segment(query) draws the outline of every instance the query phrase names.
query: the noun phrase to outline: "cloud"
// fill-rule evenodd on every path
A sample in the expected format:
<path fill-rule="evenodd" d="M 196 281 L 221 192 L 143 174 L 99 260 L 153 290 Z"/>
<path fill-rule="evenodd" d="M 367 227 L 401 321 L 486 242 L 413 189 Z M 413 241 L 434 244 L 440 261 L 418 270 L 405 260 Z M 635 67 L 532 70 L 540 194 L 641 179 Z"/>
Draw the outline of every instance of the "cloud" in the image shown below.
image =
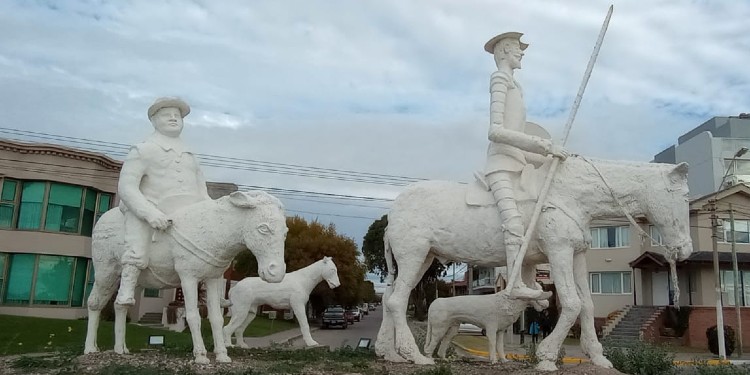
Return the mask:
<path fill-rule="evenodd" d="M 7 36 L 0 47 L 0 107 L 5 127 L 128 144 L 137 142 L 152 131 L 144 112 L 156 96 L 181 95 L 193 108 L 184 137 L 197 152 L 246 159 L 412 177 L 466 181 L 484 162 L 488 114 L 488 79 L 495 66 L 483 43 L 501 31 L 519 30 L 530 45 L 517 76 L 524 89 L 529 120 L 545 125 L 558 140 L 608 6 L 607 2 L 578 0 L 555 2 L 538 0 L 508 3 L 487 0 L 343 1 L 313 2 L 299 1 L 129 1 L 109 2 L 0 2 L 0 33 Z M 683 134 L 711 117 L 749 112 L 750 82 L 745 66 L 750 59 L 750 2 L 687 2 L 672 0 L 616 2 L 612 20 L 567 145 L 573 152 L 600 158 L 648 161 Z M 209 179 L 244 184 L 394 198 L 402 187 L 223 168 L 206 167 Z M 335 222 L 342 231 L 359 242 L 370 223 L 367 219 L 331 215 L 379 218 L 386 210 L 291 200 L 284 202 L 293 210 L 320 213 L 306 217 Z"/>

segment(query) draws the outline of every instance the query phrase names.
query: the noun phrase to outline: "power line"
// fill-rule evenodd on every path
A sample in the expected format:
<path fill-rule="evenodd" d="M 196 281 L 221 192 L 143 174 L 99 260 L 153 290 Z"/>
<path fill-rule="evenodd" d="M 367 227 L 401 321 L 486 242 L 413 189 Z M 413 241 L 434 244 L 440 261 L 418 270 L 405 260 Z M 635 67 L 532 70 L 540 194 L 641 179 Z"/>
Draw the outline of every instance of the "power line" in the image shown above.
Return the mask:
<path fill-rule="evenodd" d="M 302 165 L 271 162 L 205 154 L 195 154 L 202 163 L 207 166 L 253 171 L 265 173 L 281 174 L 326 179 L 331 179 L 344 181 L 398 186 L 402 186 L 427 179 L 420 178 L 347 170 L 306 166 Z M 125 144 L 47 133 L 0 127 L 0 133 L 11 134 L 26 137 L 65 142 L 81 145 L 83 150 L 101 152 L 122 156 L 126 154 L 131 146 Z M 23 142 L 28 140 L 12 138 Z"/>

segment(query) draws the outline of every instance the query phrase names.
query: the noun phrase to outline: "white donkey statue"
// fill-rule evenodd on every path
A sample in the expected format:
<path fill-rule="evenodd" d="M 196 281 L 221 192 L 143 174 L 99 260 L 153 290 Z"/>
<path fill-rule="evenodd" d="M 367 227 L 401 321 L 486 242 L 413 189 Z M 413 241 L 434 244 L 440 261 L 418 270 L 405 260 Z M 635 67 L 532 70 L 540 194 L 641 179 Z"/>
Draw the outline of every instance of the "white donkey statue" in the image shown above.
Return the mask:
<path fill-rule="evenodd" d="M 340 284 L 336 264 L 329 256 L 324 258 L 308 266 L 293 272 L 288 272 L 281 283 L 268 283 L 256 277 L 251 277 L 243 279 L 230 289 L 229 298 L 232 303 L 231 310 L 232 315 L 229 323 L 223 328 L 225 345 L 231 347 L 231 337 L 234 333 L 237 342 L 237 346 L 241 348 L 249 348 L 243 339 L 243 334 L 248 325 L 254 320 L 258 307 L 265 304 L 278 309 L 292 309 L 297 318 L 303 338 L 307 346 L 315 346 L 319 344 L 311 337 L 305 308 L 314 287 L 322 281 L 326 281 L 330 288 L 337 288 Z"/>
<path fill-rule="evenodd" d="M 595 332 L 593 303 L 590 294 L 585 253 L 591 246 L 590 225 L 592 218 L 632 216 L 643 216 L 660 231 L 670 263 L 687 258 L 692 251 L 689 227 L 689 209 L 686 164 L 675 165 L 648 163 L 629 163 L 603 160 L 591 161 L 579 156 L 571 156 L 561 164 L 550 188 L 547 200 L 523 263 L 527 266 L 548 262 L 562 308 L 560 319 L 553 332 L 538 345 L 539 370 L 550 371 L 556 369 L 555 360 L 563 341 L 579 314 L 582 328 L 580 345 L 595 365 L 606 367 L 613 366 L 605 357 Z M 395 280 L 386 290 L 384 297 L 384 316 L 375 346 L 377 354 L 391 361 L 411 361 L 421 364 L 430 364 L 435 362 L 421 354 L 407 325 L 406 311 L 409 294 L 433 260 L 462 262 L 489 267 L 506 265 L 500 218 L 495 205 L 471 206 L 466 204 L 467 185 L 451 182 L 428 181 L 414 184 L 399 195 L 392 205 L 385 236 L 385 255 L 389 270 L 388 281 Z M 519 201 L 519 208 L 528 226 L 535 201 Z M 394 275 L 393 258 L 398 266 L 398 276 Z M 544 176 L 537 176 L 537 186 L 541 186 Z"/>
<path fill-rule="evenodd" d="M 262 278 L 270 282 L 280 282 L 285 276 L 284 245 L 287 232 L 286 221 L 282 204 L 278 199 L 264 192 L 255 191 L 251 192 L 235 192 L 216 200 L 207 200 L 182 208 L 169 215 L 173 223 L 166 232 L 157 235 L 149 251 L 149 266 L 139 275 L 138 286 L 160 289 L 182 287 L 185 301 L 186 317 L 193 338 L 193 352 L 196 363 L 209 363 L 200 328 L 201 320 L 198 309 L 198 282 L 206 282 L 208 315 L 213 333 L 214 349 L 217 362 L 231 362 L 224 344 L 222 332 L 223 321 L 220 303 L 223 288 L 222 275 L 238 253 L 249 248 L 258 260 L 258 270 Z M 101 310 L 116 291 L 121 270 L 120 257 L 125 250 L 122 227 L 123 215 L 116 207 L 104 214 L 95 227 L 92 238 L 92 255 L 95 272 L 95 281 L 88 301 L 89 321 L 84 353 L 98 352 L 96 337 Z M 119 354 L 129 353 L 125 343 L 125 325 L 128 306 L 115 304 L 115 352 Z"/>

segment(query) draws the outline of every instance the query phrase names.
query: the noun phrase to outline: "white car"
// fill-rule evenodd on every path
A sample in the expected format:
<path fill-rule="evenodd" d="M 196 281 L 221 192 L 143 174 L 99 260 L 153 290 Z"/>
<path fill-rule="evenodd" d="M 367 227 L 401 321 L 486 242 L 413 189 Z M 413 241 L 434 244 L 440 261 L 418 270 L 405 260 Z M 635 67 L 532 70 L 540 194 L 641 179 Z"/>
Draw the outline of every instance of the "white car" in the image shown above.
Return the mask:
<path fill-rule="evenodd" d="M 467 323 L 461 323 L 458 332 L 461 333 L 470 333 L 477 334 L 486 335 L 486 330 L 477 326 L 473 324 Z"/>

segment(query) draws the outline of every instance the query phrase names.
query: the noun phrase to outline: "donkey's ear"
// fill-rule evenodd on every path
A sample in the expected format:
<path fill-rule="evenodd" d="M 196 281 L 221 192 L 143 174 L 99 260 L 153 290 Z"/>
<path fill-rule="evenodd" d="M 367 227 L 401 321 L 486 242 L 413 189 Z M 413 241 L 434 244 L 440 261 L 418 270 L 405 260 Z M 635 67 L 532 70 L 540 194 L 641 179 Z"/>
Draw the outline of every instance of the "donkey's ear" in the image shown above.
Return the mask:
<path fill-rule="evenodd" d="M 331 258 L 332 257 L 324 256 L 323 261 L 325 263 L 326 263 L 330 262 Z"/>
<path fill-rule="evenodd" d="M 230 193 L 229 197 L 229 201 L 235 206 L 242 208 L 254 208 L 257 202 L 257 200 L 250 197 L 244 192 L 235 191 L 235 192 Z"/>
<path fill-rule="evenodd" d="M 678 173 L 682 175 L 687 175 L 689 167 L 687 162 L 681 162 L 675 167 L 673 171 L 674 173 Z"/>

